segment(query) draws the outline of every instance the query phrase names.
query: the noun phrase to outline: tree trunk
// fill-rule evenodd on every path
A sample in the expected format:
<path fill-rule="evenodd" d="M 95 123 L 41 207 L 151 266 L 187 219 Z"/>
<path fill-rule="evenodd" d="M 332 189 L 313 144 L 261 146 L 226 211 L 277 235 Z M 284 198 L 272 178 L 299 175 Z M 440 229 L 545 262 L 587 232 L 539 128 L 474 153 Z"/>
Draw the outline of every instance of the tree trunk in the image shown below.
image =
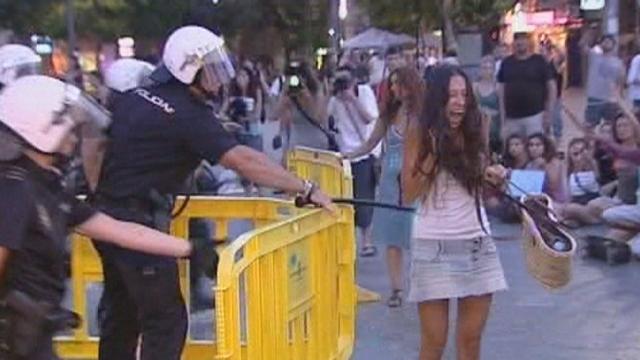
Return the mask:
<path fill-rule="evenodd" d="M 446 45 L 445 51 L 450 50 L 456 50 L 457 52 L 458 46 L 456 36 L 451 15 L 453 11 L 454 7 L 454 0 L 442 0 L 441 7 L 441 11 L 443 19 L 444 29 L 444 34 Z"/>

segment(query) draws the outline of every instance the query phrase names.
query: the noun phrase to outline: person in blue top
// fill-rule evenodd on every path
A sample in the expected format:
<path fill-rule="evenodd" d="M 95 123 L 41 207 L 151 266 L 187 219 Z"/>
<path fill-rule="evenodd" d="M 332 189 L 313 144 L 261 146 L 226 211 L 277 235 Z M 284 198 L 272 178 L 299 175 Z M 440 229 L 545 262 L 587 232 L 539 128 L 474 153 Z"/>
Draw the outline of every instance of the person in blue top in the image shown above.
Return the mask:
<path fill-rule="evenodd" d="M 381 118 L 377 122 L 371 135 L 359 149 L 351 153 L 344 154 L 351 159 L 356 158 L 371 151 L 380 141 L 384 141 L 385 147 L 385 152 L 382 159 L 382 171 L 376 200 L 387 203 L 400 204 L 402 195 L 400 184 L 400 174 L 403 161 L 403 147 L 406 130 L 411 122 L 415 122 L 420 115 L 424 88 L 422 80 L 416 71 L 409 67 L 402 67 L 391 72 L 386 90 L 389 94 L 382 105 Z M 387 258 L 388 270 L 391 286 L 391 294 L 388 300 L 388 307 L 398 307 L 402 305 L 405 282 L 403 278 L 403 250 L 408 248 L 411 234 L 412 214 L 399 212 L 387 209 L 375 209 L 373 219 L 373 239 L 375 244 L 381 242 L 387 245 Z"/>
<path fill-rule="evenodd" d="M 205 28 L 194 26 L 178 28 L 165 43 L 162 65 L 150 76 L 157 84 L 132 90 L 120 97 L 112 106 L 113 118 L 104 160 L 94 197 L 96 207 L 116 218 L 147 225 L 166 232 L 169 228 L 175 195 L 181 191 L 189 176 L 203 160 L 230 168 L 254 183 L 301 195 L 311 202 L 333 211 L 331 200 L 312 183 L 300 179 L 270 161 L 267 156 L 240 144 L 223 127 L 206 105 L 205 100 L 236 75 L 225 49 L 223 39 Z M 140 360 L 180 359 L 187 329 L 187 315 L 179 284 L 176 259 L 149 255 L 115 246 L 98 245 L 104 272 L 103 314 L 98 359 L 138 360 L 136 353 L 140 341 Z"/>

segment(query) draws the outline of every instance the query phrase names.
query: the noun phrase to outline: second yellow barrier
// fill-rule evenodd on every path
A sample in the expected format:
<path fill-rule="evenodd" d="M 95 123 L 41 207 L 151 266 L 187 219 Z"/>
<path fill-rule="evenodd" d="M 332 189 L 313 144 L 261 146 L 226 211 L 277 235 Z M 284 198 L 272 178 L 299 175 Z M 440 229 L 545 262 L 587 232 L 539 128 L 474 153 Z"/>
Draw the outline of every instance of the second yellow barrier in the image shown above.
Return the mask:
<path fill-rule="evenodd" d="M 350 207 L 342 207 L 338 219 L 321 210 L 310 211 L 286 221 L 264 227 L 250 234 L 244 235 L 228 246 L 222 253 L 216 290 L 216 305 L 218 352 L 217 359 L 263 359 L 267 360 L 332 359 L 348 359 L 353 351 L 356 297 L 354 265 L 355 253 L 353 238 L 353 213 Z"/>

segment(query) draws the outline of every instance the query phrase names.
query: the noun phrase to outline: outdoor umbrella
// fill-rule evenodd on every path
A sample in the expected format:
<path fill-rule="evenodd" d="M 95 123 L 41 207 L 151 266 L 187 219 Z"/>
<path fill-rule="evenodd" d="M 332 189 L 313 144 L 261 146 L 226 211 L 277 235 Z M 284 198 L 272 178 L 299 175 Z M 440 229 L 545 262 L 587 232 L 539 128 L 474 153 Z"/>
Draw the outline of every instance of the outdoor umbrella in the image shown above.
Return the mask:
<path fill-rule="evenodd" d="M 344 43 L 343 48 L 348 49 L 384 48 L 406 45 L 415 43 L 415 38 L 405 34 L 399 34 L 376 28 L 369 28 L 369 29 L 349 39 Z"/>

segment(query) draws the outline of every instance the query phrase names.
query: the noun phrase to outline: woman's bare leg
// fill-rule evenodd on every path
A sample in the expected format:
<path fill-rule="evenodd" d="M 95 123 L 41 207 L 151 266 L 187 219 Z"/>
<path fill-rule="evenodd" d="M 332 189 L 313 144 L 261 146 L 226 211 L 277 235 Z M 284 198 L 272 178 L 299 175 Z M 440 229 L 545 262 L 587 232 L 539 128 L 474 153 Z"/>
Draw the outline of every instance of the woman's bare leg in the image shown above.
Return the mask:
<path fill-rule="evenodd" d="M 404 288 L 403 275 L 403 251 L 400 247 L 394 246 L 387 246 L 387 260 L 388 272 L 390 280 L 391 288 L 393 290 L 401 290 Z"/>
<path fill-rule="evenodd" d="M 449 317 L 449 300 L 434 300 L 422 302 L 418 304 L 418 311 L 420 319 L 421 335 L 420 355 L 419 360 L 441 360 L 443 354 L 446 346 L 447 341 Z"/>
<path fill-rule="evenodd" d="M 487 295 L 466 297 L 458 300 L 458 313 L 456 333 L 457 360 L 477 360 L 480 358 L 481 338 L 490 310 L 492 299 L 492 294 Z"/>

